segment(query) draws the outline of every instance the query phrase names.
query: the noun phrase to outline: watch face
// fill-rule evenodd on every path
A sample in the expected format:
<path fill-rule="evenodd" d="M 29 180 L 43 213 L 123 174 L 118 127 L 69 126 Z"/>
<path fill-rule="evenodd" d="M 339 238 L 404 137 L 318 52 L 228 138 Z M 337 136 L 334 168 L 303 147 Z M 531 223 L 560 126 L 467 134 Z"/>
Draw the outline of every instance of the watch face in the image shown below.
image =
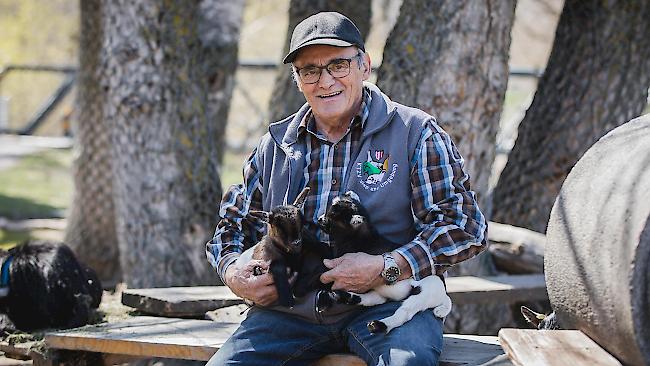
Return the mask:
<path fill-rule="evenodd" d="M 385 279 L 390 282 L 395 282 L 398 278 L 400 274 L 399 267 L 390 267 L 386 269 L 385 274 Z"/>

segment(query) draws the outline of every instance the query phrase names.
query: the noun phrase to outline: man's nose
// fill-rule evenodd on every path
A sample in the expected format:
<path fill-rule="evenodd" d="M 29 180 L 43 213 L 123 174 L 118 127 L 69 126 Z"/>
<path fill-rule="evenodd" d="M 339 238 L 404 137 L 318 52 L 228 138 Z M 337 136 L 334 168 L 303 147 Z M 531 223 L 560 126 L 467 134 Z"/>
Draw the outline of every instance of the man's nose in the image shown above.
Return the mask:
<path fill-rule="evenodd" d="M 335 79 L 326 68 L 321 69 L 321 73 L 318 84 L 322 87 L 328 87 L 334 84 L 334 79 Z"/>

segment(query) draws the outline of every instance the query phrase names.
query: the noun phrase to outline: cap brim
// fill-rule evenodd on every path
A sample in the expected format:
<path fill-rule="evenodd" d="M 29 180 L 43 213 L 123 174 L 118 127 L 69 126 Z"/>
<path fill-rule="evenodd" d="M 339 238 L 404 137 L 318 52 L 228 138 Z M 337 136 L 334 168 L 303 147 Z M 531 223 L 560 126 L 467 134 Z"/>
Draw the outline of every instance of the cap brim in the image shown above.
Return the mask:
<path fill-rule="evenodd" d="M 298 53 L 302 48 L 313 45 L 327 45 L 339 47 L 345 47 L 354 46 L 354 44 L 339 39 L 325 38 L 320 39 L 316 39 L 306 42 L 302 44 L 292 51 L 285 56 L 282 63 L 287 64 L 293 62 Z"/>

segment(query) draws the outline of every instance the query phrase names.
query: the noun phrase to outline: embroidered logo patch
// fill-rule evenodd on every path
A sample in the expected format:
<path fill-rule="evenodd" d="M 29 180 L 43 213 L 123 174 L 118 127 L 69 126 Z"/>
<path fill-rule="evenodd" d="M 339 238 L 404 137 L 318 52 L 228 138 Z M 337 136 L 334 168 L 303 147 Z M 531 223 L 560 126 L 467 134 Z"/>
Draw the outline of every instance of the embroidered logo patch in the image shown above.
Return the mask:
<path fill-rule="evenodd" d="M 371 191 L 375 191 L 385 186 L 393 181 L 397 168 L 397 164 L 392 164 L 392 168 L 390 173 L 386 179 L 384 179 L 389 168 L 390 155 L 385 155 L 384 150 L 375 150 L 371 152 L 373 150 L 367 150 L 367 158 L 365 162 L 357 163 L 357 176 L 362 186 L 366 189 Z"/>

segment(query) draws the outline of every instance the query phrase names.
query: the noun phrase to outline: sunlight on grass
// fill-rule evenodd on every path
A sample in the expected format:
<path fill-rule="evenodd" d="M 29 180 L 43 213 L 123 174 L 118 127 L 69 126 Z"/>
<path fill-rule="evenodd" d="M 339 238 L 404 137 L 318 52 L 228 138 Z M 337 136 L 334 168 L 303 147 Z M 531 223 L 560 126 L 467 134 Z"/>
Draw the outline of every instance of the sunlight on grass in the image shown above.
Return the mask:
<path fill-rule="evenodd" d="M 63 217 L 70 203 L 73 189 L 73 183 L 70 171 L 72 160 L 72 153 L 70 149 L 64 150 L 49 150 L 22 157 L 12 166 L 0 171 L 0 216 L 12 219 Z"/>

